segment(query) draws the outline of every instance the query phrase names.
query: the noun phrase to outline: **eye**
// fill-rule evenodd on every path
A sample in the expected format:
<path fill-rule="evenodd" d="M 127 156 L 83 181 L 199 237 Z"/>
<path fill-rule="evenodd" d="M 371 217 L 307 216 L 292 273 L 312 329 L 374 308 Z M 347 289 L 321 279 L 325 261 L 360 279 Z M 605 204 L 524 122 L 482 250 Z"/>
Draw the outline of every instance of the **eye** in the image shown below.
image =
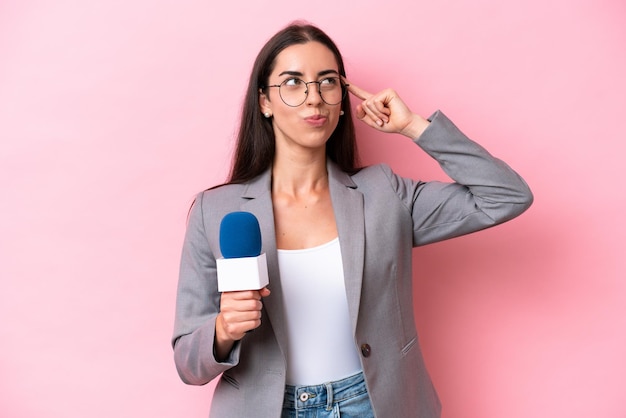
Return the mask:
<path fill-rule="evenodd" d="M 338 84 L 339 83 L 339 79 L 335 77 L 327 77 L 329 78 L 325 78 L 319 81 L 321 87 L 322 86 L 334 86 Z"/>
<path fill-rule="evenodd" d="M 298 78 L 287 78 L 282 84 L 289 87 L 298 87 L 303 85 L 303 81 Z"/>

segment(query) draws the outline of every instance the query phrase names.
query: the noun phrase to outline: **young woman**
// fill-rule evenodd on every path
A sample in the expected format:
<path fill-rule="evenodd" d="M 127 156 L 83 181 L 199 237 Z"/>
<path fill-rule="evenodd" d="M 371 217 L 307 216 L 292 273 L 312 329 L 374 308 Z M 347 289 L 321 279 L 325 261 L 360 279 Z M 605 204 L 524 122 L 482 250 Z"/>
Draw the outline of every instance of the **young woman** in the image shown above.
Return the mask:
<path fill-rule="evenodd" d="M 317 27 L 294 23 L 273 36 L 260 52 L 253 67 L 245 101 L 230 182 L 198 194 L 190 214 L 182 256 L 173 344 L 177 369 L 184 383 L 202 385 L 219 376 L 211 407 L 211 417 L 440 417 L 440 404 L 424 364 L 414 322 L 412 291 L 412 248 L 490 227 L 516 217 L 529 207 L 533 197 L 526 184 L 512 169 L 465 136 L 439 111 L 428 119 L 412 113 L 393 89 L 372 95 L 347 81 L 342 58 L 333 41 Z M 270 278 L 269 289 L 218 293 L 215 260 L 220 257 L 219 228 L 223 216 L 234 211 L 249 211 L 259 219 Z M 376 130 L 406 135 L 438 162 L 455 183 L 423 182 L 397 177 L 386 164 L 359 168 L 348 91 L 362 101 L 356 108 L 356 117 Z"/>

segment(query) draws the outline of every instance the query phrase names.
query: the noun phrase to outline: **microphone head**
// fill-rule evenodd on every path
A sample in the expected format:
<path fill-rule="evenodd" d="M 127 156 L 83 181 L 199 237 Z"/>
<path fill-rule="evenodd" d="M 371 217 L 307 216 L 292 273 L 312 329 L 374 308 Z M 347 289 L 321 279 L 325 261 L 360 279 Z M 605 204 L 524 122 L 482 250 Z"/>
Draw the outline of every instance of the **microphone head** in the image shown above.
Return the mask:
<path fill-rule="evenodd" d="M 260 227 L 257 218 L 252 214 L 248 212 L 233 212 L 226 215 L 222 220 L 220 226 L 220 235 L 219 239 L 220 245 L 220 250 L 224 258 L 230 258 L 253 257 L 259 256 L 261 252 L 261 236 Z"/>

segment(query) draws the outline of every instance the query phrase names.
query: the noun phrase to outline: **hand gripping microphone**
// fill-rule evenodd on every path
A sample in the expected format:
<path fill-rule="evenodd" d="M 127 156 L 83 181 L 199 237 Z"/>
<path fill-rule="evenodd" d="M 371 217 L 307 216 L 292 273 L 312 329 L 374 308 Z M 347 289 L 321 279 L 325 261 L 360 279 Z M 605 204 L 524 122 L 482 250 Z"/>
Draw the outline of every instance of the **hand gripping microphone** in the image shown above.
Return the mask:
<path fill-rule="evenodd" d="M 266 257 L 265 253 L 261 254 L 261 233 L 257 218 L 249 212 L 233 212 L 226 215 L 221 221 L 219 241 L 221 253 L 223 257 L 216 260 L 217 264 L 218 291 L 222 292 L 229 291 L 256 290 L 260 289 L 269 284 Z"/>

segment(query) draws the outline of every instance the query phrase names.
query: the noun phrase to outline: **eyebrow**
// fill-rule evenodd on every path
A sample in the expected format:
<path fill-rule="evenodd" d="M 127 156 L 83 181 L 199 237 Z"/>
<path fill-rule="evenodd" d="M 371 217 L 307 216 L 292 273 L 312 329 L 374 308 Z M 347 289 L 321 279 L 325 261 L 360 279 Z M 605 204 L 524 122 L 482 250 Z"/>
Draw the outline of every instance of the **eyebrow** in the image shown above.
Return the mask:
<path fill-rule="evenodd" d="M 289 71 L 284 71 L 282 72 L 278 75 L 279 77 L 285 75 L 298 76 L 302 77 L 304 74 L 300 72 L 296 71 L 291 71 L 287 70 Z M 330 74 L 334 74 L 339 75 L 339 73 L 337 70 L 327 69 L 329 70 L 324 70 L 317 73 L 318 77 Z"/>

